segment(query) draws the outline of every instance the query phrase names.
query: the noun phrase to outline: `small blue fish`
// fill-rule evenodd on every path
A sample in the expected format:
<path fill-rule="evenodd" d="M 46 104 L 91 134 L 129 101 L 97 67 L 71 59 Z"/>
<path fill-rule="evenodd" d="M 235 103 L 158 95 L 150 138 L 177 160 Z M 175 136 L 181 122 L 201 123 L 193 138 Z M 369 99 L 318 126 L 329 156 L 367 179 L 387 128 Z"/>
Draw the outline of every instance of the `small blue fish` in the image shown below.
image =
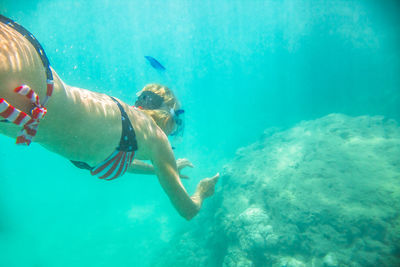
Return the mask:
<path fill-rule="evenodd" d="M 149 62 L 153 68 L 157 69 L 158 70 L 162 71 L 166 70 L 164 66 L 154 58 L 150 56 L 144 56 Z"/>

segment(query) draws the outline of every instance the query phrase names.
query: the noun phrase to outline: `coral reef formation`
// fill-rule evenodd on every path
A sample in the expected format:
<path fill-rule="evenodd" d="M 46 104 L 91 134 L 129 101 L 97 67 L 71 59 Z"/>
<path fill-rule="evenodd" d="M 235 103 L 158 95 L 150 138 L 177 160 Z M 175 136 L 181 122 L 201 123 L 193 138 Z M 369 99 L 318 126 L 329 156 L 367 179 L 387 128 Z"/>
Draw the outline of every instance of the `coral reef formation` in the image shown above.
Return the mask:
<path fill-rule="evenodd" d="M 214 198 L 209 201 L 201 215 L 183 231 L 175 237 L 163 251 L 154 266 L 194 266 L 254 267 L 258 266 L 291 267 L 310 266 L 321 267 L 348 266 L 400 266 L 400 128 L 395 121 L 376 116 L 351 117 L 340 114 L 331 114 L 313 121 L 304 121 L 290 129 L 282 131 L 267 131 L 259 141 L 247 147 L 239 149 L 235 158 L 225 168 L 223 178 Z"/>

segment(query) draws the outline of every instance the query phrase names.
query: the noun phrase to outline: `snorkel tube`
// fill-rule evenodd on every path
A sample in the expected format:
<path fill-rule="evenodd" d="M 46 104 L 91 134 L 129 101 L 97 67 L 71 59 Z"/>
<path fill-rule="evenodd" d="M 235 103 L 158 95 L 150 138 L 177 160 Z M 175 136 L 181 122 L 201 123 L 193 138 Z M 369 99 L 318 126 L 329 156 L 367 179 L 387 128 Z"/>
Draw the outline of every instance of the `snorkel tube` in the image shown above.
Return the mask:
<path fill-rule="evenodd" d="M 185 111 L 182 109 L 175 110 L 171 108 L 170 112 L 175 122 L 176 126 L 175 130 L 169 135 L 174 136 L 178 136 L 178 135 L 182 136 L 183 135 L 184 125 L 184 118 L 180 115 L 184 114 Z"/>

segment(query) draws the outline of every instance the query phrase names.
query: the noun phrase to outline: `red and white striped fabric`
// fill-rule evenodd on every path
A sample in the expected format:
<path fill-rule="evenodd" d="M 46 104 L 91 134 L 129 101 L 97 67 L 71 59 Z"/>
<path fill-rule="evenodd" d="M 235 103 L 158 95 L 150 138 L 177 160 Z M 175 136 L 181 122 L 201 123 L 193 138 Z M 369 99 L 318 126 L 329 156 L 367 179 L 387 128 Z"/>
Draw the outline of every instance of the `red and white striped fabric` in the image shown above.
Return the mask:
<path fill-rule="evenodd" d="M 106 159 L 91 170 L 91 174 L 101 179 L 111 180 L 121 176 L 125 173 L 127 169 L 132 163 L 134 157 L 135 151 L 129 152 L 116 150 Z"/>
<path fill-rule="evenodd" d="M 24 112 L 20 111 L 20 110 L 15 108 L 2 98 L 0 100 L 0 116 L 17 125 L 23 125 L 27 123 L 31 118 L 29 115 Z"/>
<path fill-rule="evenodd" d="M 29 145 L 31 142 L 33 137 L 36 135 L 39 122 L 44 117 L 47 112 L 47 110 L 44 106 L 40 104 L 38 95 L 27 85 L 23 85 L 14 89 L 14 92 L 24 96 L 28 98 L 31 103 L 35 106 L 31 112 L 31 116 L 9 104 L 7 101 L 2 98 L 0 100 L 0 116 L 18 125 L 22 125 L 24 129 L 22 129 L 17 137 L 16 144 L 24 144 Z M 47 93 L 46 97 L 45 102 L 47 102 L 50 96 Z M 50 95 L 52 91 L 52 83 L 51 88 Z"/>

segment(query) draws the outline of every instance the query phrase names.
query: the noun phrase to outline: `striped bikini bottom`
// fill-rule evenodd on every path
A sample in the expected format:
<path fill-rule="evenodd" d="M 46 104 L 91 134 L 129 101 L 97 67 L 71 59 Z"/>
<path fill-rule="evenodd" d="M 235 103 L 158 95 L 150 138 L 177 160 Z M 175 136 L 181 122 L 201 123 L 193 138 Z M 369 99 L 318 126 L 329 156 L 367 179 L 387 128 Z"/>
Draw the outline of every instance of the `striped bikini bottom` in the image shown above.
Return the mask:
<path fill-rule="evenodd" d="M 111 180 L 119 177 L 123 175 L 132 163 L 134 156 L 136 150 L 138 149 L 137 144 L 135 132 L 127 114 L 120 103 L 115 98 L 111 97 L 112 100 L 117 104 L 119 109 L 121 113 L 122 129 L 122 133 L 119 145 L 113 153 L 103 161 L 96 166 L 92 167 L 85 162 L 76 161 L 70 160 L 76 167 L 89 170 L 92 175 L 97 177 L 101 179 Z"/>

